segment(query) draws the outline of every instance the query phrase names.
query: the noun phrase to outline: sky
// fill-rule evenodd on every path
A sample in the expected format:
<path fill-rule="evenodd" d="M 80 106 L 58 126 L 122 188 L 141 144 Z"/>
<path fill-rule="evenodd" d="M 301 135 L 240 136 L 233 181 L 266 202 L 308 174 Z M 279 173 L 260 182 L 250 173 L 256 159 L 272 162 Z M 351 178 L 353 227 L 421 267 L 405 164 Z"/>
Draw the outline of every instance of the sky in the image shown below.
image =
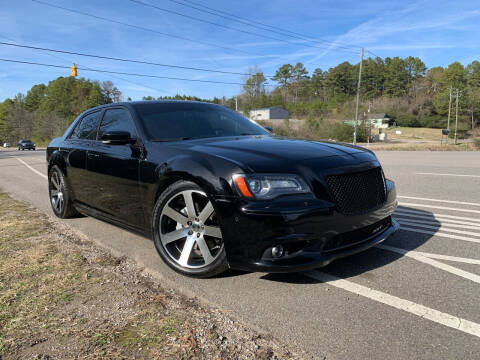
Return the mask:
<path fill-rule="evenodd" d="M 430 67 L 447 65 L 457 60 L 465 65 L 480 58 L 480 2 L 476 0 L 445 1 L 329 0 L 246 0 L 240 1 L 200 0 L 134 0 L 210 22 L 206 23 L 142 5 L 131 0 L 39 0 L 55 5 L 133 25 L 127 26 L 69 12 L 30 0 L 0 0 L 0 41 L 33 46 L 182 66 L 235 72 L 244 74 L 260 69 L 268 78 L 283 64 L 302 62 L 311 74 L 317 67 L 325 70 L 345 61 L 357 64 L 361 47 L 365 47 L 366 56 L 394 57 L 418 56 Z M 100 81 L 110 80 L 128 97 L 138 100 L 145 96 L 173 96 L 178 93 L 197 96 L 202 98 L 229 97 L 239 94 L 246 75 L 224 74 L 102 60 L 73 55 L 57 54 L 0 45 L 0 58 L 68 66 L 75 62 L 79 67 L 170 77 L 229 82 L 238 84 L 217 84 L 109 74 L 79 70 L 78 76 Z M 25 93 L 34 85 L 48 82 L 60 76 L 70 76 L 70 70 L 0 62 L 0 102 L 20 92 Z M 290 36 L 267 31 L 183 6 L 186 1 L 193 1 L 200 5 L 296 33 L 314 41 L 299 40 L 297 35 Z"/>

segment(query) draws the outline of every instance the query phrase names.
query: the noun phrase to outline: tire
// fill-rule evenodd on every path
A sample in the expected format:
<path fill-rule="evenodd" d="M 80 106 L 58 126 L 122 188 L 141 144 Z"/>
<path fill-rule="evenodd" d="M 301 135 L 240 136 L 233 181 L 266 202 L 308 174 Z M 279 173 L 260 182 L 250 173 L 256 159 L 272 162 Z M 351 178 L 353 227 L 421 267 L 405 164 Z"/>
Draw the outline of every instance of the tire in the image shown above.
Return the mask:
<path fill-rule="evenodd" d="M 48 184 L 50 203 L 53 211 L 56 216 L 63 219 L 73 217 L 79 214 L 78 213 L 71 202 L 70 196 L 69 189 L 64 175 L 60 168 L 55 164 L 50 170 L 48 176 Z"/>
<path fill-rule="evenodd" d="M 178 181 L 170 186 L 160 195 L 155 204 L 152 224 L 154 244 L 159 254 L 166 264 L 174 270 L 184 275 L 200 278 L 207 278 L 220 274 L 229 268 L 221 232 L 221 218 L 216 212 L 211 201 L 205 193 L 197 184 L 187 181 Z"/>

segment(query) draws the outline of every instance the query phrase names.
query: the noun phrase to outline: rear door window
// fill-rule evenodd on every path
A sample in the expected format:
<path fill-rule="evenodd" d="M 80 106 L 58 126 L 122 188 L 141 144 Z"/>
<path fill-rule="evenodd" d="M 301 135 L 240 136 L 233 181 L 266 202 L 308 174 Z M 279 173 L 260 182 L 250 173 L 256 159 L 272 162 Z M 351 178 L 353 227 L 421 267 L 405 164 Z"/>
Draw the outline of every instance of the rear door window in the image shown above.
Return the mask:
<path fill-rule="evenodd" d="M 81 139 L 96 140 L 97 136 L 97 131 L 99 124 L 101 111 L 99 111 L 88 114 L 82 118 L 73 131 L 70 136 L 70 139 Z"/>
<path fill-rule="evenodd" d="M 106 110 L 101 123 L 99 131 L 98 138 L 101 139 L 102 135 L 109 132 L 116 131 L 124 131 L 129 132 L 132 138 L 136 138 L 136 132 L 128 111 L 127 110 L 118 108 L 119 109 L 112 109 Z"/>

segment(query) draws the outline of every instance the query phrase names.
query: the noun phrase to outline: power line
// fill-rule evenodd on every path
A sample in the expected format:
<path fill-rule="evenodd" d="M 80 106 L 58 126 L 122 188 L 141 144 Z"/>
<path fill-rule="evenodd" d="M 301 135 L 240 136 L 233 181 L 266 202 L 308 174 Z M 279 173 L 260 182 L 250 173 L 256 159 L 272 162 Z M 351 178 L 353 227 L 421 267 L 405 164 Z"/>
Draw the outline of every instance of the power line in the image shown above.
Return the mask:
<path fill-rule="evenodd" d="M 78 70 L 97 72 L 101 73 L 114 74 L 142 77 L 154 78 L 163 79 L 184 81 L 197 82 L 211 83 L 218 84 L 241 85 L 245 85 L 244 83 L 234 82 L 229 82 L 209 80 L 182 78 L 173 77 L 161 76 L 146 74 L 133 73 L 113 71 L 106 70 L 81 67 L 78 67 Z M 70 66 L 59 65 L 25 61 L 9 59 L 0 58 L 0 61 L 13 63 L 17 63 L 30 65 L 34 65 L 48 67 L 66 69 L 70 69 Z M 275 85 L 265 84 L 265 86 L 273 86 Z"/>
<path fill-rule="evenodd" d="M 150 65 L 163 67 L 192 70 L 208 72 L 225 74 L 242 75 L 250 76 L 254 74 L 235 72 L 200 68 L 175 65 L 158 63 L 146 61 L 131 59 L 121 58 L 106 56 L 76 52 L 71 51 L 54 49 L 28 45 L 18 44 L 9 43 L 0 41 L 0 45 L 14 46 L 17 47 L 51 52 L 67 54 L 101 59 L 117 61 Z"/>
<path fill-rule="evenodd" d="M 382 58 L 371 51 L 368 50 L 364 50 L 367 52 L 376 57 L 380 58 Z"/>
<path fill-rule="evenodd" d="M 39 0 L 30 0 L 36 3 L 69 12 L 93 18 L 112 23 L 118 24 L 129 27 L 149 32 L 155 33 L 160 35 L 183 40 L 191 42 L 197 44 L 201 44 L 214 47 L 220 48 L 226 50 L 250 54 L 250 53 L 245 51 L 234 48 L 227 47 L 208 42 L 203 41 L 163 32 L 157 30 L 136 25 L 132 24 L 109 18 L 107 18 L 76 10 L 71 9 Z"/>
<path fill-rule="evenodd" d="M 128 0 L 131 2 L 147 7 L 153 8 L 160 11 L 172 14 L 193 20 L 205 23 L 219 27 L 229 30 L 247 34 L 250 35 L 267 39 L 272 40 L 284 42 L 293 45 L 326 49 L 324 46 L 322 47 L 307 44 L 303 43 L 298 43 L 279 38 L 266 35 L 236 28 L 229 26 L 217 23 L 207 20 L 188 15 L 175 11 L 163 8 L 143 1 L 137 0 Z M 350 51 L 352 49 L 347 49 Z"/>
<path fill-rule="evenodd" d="M 136 82 L 131 80 L 125 79 L 119 76 L 111 74 L 112 77 L 128 83 L 134 84 L 135 85 L 140 86 L 154 90 L 160 93 L 163 93 L 168 94 L 168 92 L 164 90 L 155 88 L 145 84 Z M 71 60 L 62 57 L 54 54 L 48 53 L 49 56 L 65 61 L 72 62 Z M 21 46 L 16 41 L 10 38 L 8 38 L 2 35 L 0 35 L 0 37 L 15 43 L 17 43 L 12 45 L 17 45 Z M 74 62 L 77 64 L 81 66 L 78 62 Z"/>
<path fill-rule="evenodd" d="M 240 16 L 216 9 L 207 6 L 193 1 L 183 0 L 183 2 L 176 0 L 168 0 L 168 1 L 206 13 L 219 17 L 231 20 L 250 26 L 274 33 L 315 43 L 323 43 L 345 49 L 360 49 L 360 46 L 351 45 L 319 39 L 304 35 L 288 30 L 273 26 L 257 21 L 248 19 Z M 197 6 L 190 5 L 192 4 L 197 5 Z M 189 4 L 185 4 L 186 1 Z M 196 7 L 198 6 L 203 8 Z"/>

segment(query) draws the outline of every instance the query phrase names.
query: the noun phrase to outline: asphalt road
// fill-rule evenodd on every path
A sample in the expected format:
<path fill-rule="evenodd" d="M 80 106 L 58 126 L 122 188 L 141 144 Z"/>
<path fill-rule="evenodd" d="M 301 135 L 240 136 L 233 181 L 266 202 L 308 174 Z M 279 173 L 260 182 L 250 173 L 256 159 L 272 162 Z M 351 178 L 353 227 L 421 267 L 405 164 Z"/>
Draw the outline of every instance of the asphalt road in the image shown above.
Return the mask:
<path fill-rule="evenodd" d="M 151 241 L 92 218 L 82 218 L 63 221 L 114 252 L 133 258 L 150 273 L 161 278 L 164 283 L 216 305 L 252 325 L 271 333 L 278 338 L 304 348 L 313 358 L 342 359 L 480 359 L 480 152 L 377 152 L 387 176 L 396 181 L 400 204 L 396 217 L 401 223 L 402 229 L 381 246 L 333 263 L 325 268 L 302 274 L 272 275 L 261 273 L 231 273 L 219 278 L 203 280 L 190 279 L 176 274 L 164 265 L 158 257 Z M 1 149 L 0 154 L 0 187 L 19 199 L 25 200 L 52 216 L 47 195 L 45 152 L 22 152 Z"/>

